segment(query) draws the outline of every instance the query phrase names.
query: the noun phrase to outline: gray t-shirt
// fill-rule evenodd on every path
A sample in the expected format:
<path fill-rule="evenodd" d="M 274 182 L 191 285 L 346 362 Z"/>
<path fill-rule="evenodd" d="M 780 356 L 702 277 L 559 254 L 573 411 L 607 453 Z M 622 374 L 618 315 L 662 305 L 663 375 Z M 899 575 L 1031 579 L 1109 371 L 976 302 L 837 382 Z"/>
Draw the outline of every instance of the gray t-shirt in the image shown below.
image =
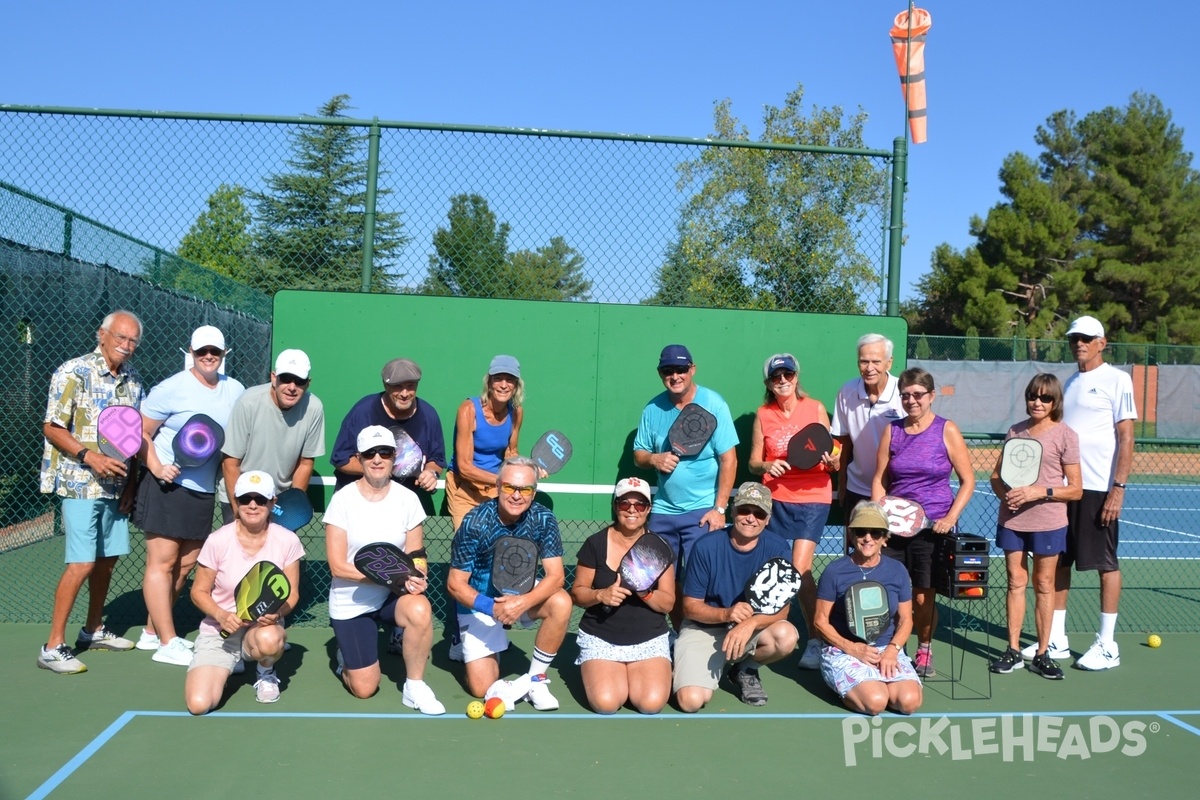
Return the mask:
<path fill-rule="evenodd" d="M 325 454 L 323 405 L 315 395 L 307 392 L 296 406 L 286 411 L 280 409 L 271 401 L 269 383 L 248 388 L 234 405 L 226 430 L 226 437 L 222 451 L 225 455 L 241 460 L 240 471 L 261 470 L 271 475 L 279 493 L 291 488 L 291 479 L 300 457 L 317 458 Z M 219 501 L 228 503 L 223 480 L 220 484 Z"/>

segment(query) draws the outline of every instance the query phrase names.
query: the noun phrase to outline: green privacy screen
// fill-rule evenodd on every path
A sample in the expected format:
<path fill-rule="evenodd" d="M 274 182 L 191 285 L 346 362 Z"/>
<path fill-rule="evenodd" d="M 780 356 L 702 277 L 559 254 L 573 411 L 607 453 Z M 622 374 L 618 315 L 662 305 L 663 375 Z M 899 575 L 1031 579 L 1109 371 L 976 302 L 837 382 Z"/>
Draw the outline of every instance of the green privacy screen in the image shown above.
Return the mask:
<path fill-rule="evenodd" d="M 903 368 L 907 329 L 904 319 L 882 317 L 396 295 L 282 291 L 275 296 L 272 358 L 285 348 L 304 349 L 313 362 L 312 391 L 323 401 L 326 413 L 326 452 L 330 450 L 344 414 L 363 395 L 381 390 L 380 370 L 385 362 L 398 356 L 414 359 L 424 371 L 418 394 L 440 413 L 450 453 L 456 407 L 465 397 L 478 395 L 491 357 L 503 353 L 518 357 L 527 394 L 520 448 L 525 455 L 545 429 L 560 429 L 574 443 L 574 457 L 562 470 L 542 483 L 546 501 L 561 519 L 597 520 L 609 517 L 609 492 L 619 477 L 641 473 L 632 465 L 631 446 L 643 405 L 663 388 L 656 372 L 659 351 L 669 343 L 687 345 L 697 365 L 696 382 L 719 392 L 729 404 L 741 442 L 738 447 L 739 481 L 749 478 L 746 466 L 753 412 L 763 401 L 762 364 L 774 352 L 791 352 L 799 359 L 802 388 L 831 408 L 839 385 L 857 375 L 855 341 L 866 332 L 881 333 L 896 342 L 895 374 Z M 317 462 L 317 476 L 330 477 L 333 470 L 326 456 Z"/>

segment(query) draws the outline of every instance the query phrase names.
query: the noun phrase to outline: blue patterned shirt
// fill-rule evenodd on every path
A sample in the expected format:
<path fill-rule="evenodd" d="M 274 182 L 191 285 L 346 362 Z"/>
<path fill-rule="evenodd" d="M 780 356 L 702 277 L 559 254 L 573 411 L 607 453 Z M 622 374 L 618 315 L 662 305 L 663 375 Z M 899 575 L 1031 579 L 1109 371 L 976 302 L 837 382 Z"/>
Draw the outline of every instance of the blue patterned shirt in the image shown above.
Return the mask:
<path fill-rule="evenodd" d="M 493 549 L 497 541 L 506 536 L 511 536 L 529 540 L 537 545 L 540 560 L 563 557 L 563 547 L 557 520 L 549 509 L 536 502 L 511 526 L 505 525 L 499 516 L 497 499 L 490 499 L 467 513 L 453 539 L 451 567 L 470 574 L 469 584 L 476 591 L 488 596 L 499 596 L 491 584 Z M 467 610 L 460 604 L 460 610 Z"/>

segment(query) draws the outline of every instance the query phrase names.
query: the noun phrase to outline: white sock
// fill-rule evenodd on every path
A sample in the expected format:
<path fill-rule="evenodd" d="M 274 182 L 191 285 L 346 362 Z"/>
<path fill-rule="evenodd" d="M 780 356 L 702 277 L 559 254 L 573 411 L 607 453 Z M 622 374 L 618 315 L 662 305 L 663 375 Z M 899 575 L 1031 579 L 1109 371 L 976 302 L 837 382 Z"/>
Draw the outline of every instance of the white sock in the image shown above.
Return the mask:
<path fill-rule="evenodd" d="M 1100 624 L 1099 637 L 1103 643 L 1108 644 L 1114 641 L 1114 636 L 1117 620 L 1117 613 L 1100 613 Z"/>
<path fill-rule="evenodd" d="M 1066 641 L 1065 622 L 1067 613 L 1065 609 L 1061 610 L 1055 609 L 1053 613 L 1049 642 L 1053 643 Z"/>
<path fill-rule="evenodd" d="M 257 676 L 261 678 L 263 676 L 274 672 L 274 668 L 273 664 L 265 667 L 260 663 L 256 665 L 256 670 Z"/>
<path fill-rule="evenodd" d="M 549 666 L 557 653 L 546 653 L 535 646 L 529 669 L 527 673 L 531 677 L 547 673 Z"/>

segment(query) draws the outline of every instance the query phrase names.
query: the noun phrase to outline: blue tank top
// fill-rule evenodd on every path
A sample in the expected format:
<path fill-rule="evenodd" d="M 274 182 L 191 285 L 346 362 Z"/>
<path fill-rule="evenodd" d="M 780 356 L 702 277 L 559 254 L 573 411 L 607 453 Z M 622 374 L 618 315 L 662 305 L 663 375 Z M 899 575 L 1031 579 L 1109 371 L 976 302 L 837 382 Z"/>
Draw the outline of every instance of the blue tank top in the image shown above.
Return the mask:
<path fill-rule="evenodd" d="M 498 472 L 508 446 L 513 426 L 513 408 L 510 404 L 504 421 L 498 425 L 491 425 L 485 417 L 480 397 L 472 398 L 475 415 L 475 429 L 473 435 L 473 446 L 474 454 L 472 462 L 475 467 L 492 473 Z M 456 450 L 450 468 L 456 468 L 458 454 Z M 454 430 L 454 440 L 457 444 L 457 423 Z"/>
<path fill-rule="evenodd" d="M 903 419 L 891 422 L 891 439 L 889 449 L 888 475 L 890 479 L 888 494 L 919 503 L 930 520 L 941 519 L 949 510 L 955 499 L 949 483 L 952 467 L 944 441 L 945 418 L 935 415 L 933 423 L 924 431 L 915 435 L 906 434 Z"/>

